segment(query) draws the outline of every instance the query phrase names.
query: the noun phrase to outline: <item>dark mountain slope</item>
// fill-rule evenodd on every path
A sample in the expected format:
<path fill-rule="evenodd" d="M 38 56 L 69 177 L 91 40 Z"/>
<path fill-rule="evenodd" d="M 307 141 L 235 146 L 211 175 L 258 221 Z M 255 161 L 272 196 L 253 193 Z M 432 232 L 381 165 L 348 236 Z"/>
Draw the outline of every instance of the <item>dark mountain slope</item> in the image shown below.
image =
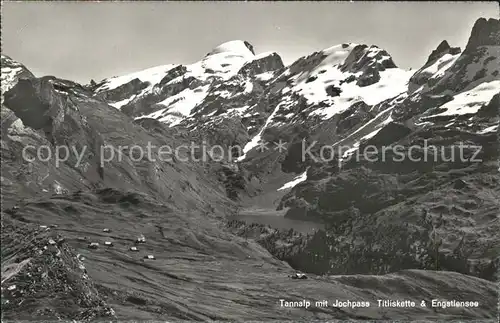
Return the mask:
<path fill-rule="evenodd" d="M 185 319 L 190 320 L 260 320 L 378 318 L 456 318 L 493 318 L 495 301 L 495 285 L 487 281 L 451 272 L 404 271 L 384 276 L 336 276 L 326 277 L 311 275 L 308 280 L 298 282 L 286 277 L 294 271 L 286 264 L 277 260 L 266 250 L 253 241 L 237 237 L 225 231 L 211 215 L 178 211 L 143 196 L 131 197 L 117 191 L 107 189 L 89 193 L 77 193 L 27 201 L 14 213 L 12 223 L 18 227 L 27 226 L 58 224 L 57 228 L 50 229 L 66 239 L 60 248 L 79 253 L 88 276 L 97 289 L 96 298 L 112 309 L 118 319 L 157 320 Z M 377 299 L 409 299 L 416 300 L 447 299 L 451 293 L 464 300 L 477 300 L 480 304 L 479 308 L 435 310 L 429 308 L 377 308 Z M 305 308 L 288 309 L 280 308 L 280 300 L 356 300 L 373 302 L 370 308 Z M 30 294 L 29 300 L 39 309 L 58 307 L 56 302 L 41 298 L 44 294 Z M 19 318 L 20 306 L 2 307 L 4 318 Z M 14 275 L 1 285 L 5 288 L 14 283 L 24 289 L 22 276 Z M 55 266 L 45 254 L 37 257 L 55 271 Z M 22 295 L 11 295 L 9 300 L 19 302 L 26 298 Z M 87 249 L 88 242 L 100 242 L 98 249 Z M 64 291 L 54 290 L 54 300 L 66 295 Z M 142 234 L 146 243 L 135 245 L 133 241 Z M 16 262 L 21 262 L 28 253 L 17 252 Z M 42 319 L 44 315 L 32 313 L 31 319 Z M 57 280 L 49 282 L 50 286 L 61 286 Z M 136 245 L 138 252 L 130 252 L 129 247 Z M 142 259 L 148 255 L 155 255 L 155 260 Z M 35 281 L 32 289 L 39 290 L 41 286 Z M 13 234 L 8 230 L 2 233 L 4 238 Z M 105 241 L 114 242 L 112 247 L 104 246 Z M 48 242 L 40 239 L 39 248 Z M 106 228 L 111 228 L 111 233 L 102 232 Z M 29 267 L 23 273 L 31 273 Z M 34 242 L 26 247 L 33 248 Z"/>

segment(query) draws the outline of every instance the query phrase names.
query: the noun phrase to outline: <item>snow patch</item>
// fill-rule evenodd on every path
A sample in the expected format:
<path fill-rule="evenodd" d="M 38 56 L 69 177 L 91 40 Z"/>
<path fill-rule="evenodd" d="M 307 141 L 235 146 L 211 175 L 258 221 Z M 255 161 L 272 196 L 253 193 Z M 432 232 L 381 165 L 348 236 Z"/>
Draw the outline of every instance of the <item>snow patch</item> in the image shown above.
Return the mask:
<path fill-rule="evenodd" d="M 247 94 L 251 93 L 253 89 L 253 84 L 250 80 L 246 80 L 245 82 L 245 86 L 244 93 Z"/>
<path fill-rule="evenodd" d="M 185 116 L 189 116 L 194 108 L 203 101 L 203 99 L 207 96 L 209 85 L 206 85 L 197 89 L 197 91 L 190 89 L 186 89 L 176 95 L 170 97 L 163 101 L 157 104 L 168 106 L 169 107 L 167 111 L 170 113 L 179 113 Z"/>
<path fill-rule="evenodd" d="M 276 191 L 286 190 L 284 189 L 290 189 L 294 187 L 298 184 L 307 180 L 307 172 L 309 168 L 309 166 L 304 172 L 296 177 L 291 181 L 285 184 Z"/>
<path fill-rule="evenodd" d="M 264 131 L 271 122 L 274 117 L 281 106 L 284 102 L 283 102 L 279 104 L 278 104 L 271 114 L 267 119 L 264 125 L 256 136 L 253 137 L 251 141 L 246 144 L 243 149 L 243 155 L 239 157 L 236 161 L 238 162 L 243 160 L 246 158 L 246 154 L 251 150 L 257 146 L 258 146 L 261 141 L 261 136 Z"/>
<path fill-rule="evenodd" d="M 497 124 L 498 125 L 494 125 L 486 128 L 478 132 L 478 134 L 484 134 L 492 132 L 495 132 L 498 128 L 499 125 Z"/>
<path fill-rule="evenodd" d="M 379 113 L 372 119 L 367 122 L 362 126 L 344 138 L 338 141 L 332 145 L 332 147 L 342 142 L 356 134 L 377 120 L 383 115 L 388 112 L 392 110 L 396 106 L 392 106 L 384 110 Z M 387 120 L 392 119 L 391 115 L 389 115 L 388 119 L 385 120 L 379 124 L 377 132 L 382 128 L 380 125 L 383 125 L 389 122 Z M 370 135 L 372 134 L 371 132 Z"/>
<path fill-rule="evenodd" d="M 135 96 L 130 97 L 132 98 L 124 99 L 124 100 L 112 103 L 109 103 L 109 105 L 117 109 L 121 109 L 121 107 L 122 107 L 130 102 Z"/>
<path fill-rule="evenodd" d="M 360 142 L 359 141 L 355 143 L 354 142 L 353 146 L 344 152 L 341 159 L 343 160 L 347 158 L 353 153 L 357 150 L 359 149 Z"/>
<path fill-rule="evenodd" d="M 461 54 L 452 55 L 448 53 L 444 55 L 431 65 L 420 72 L 424 74 L 429 74 L 433 76 L 430 78 L 435 78 L 443 76 L 446 70 L 447 70 L 453 65 L 460 55 Z"/>
<path fill-rule="evenodd" d="M 387 119 L 382 122 L 381 125 L 382 127 L 388 124 L 393 121 L 392 114 L 392 112 L 391 112 Z"/>
<path fill-rule="evenodd" d="M 466 79 L 469 80 L 473 80 L 477 73 L 484 69 L 486 70 L 485 76 L 489 76 L 495 71 L 499 71 L 500 62 L 499 51 L 498 46 L 485 46 L 486 51 L 483 55 L 479 60 L 475 61 L 471 64 L 467 65 L 466 74 L 467 72 Z M 488 61 L 485 65 L 485 59 L 488 59 Z"/>
<path fill-rule="evenodd" d="M 191 111 L 199 104 L 203 102 L 208 93 L 209 85 L 205 85 L 196 89 L 186 89 L 175 95 L 171 96 L 156 104 L 166 106 L 166 108 L 158 110 L 150 114 L 135 118 L 136 120 L 146 118 L 150 118 L 157 119 L 161 122 L 167 123 L 171 126 L 177 125 L 179 123 L 186 117 L 191 115 Z"/>
<path fill-rule="evenodd" d="M 408 71 L 397 68 L 393 68 L 380 71 L 380 79 L 377 83 L 363 87 L 356 85 L 356 82 L 345 83 L 339 84 L 350 76 L 359 77 L 362 72 L 355 73 L 343 72 L 339 68 L 357 44 L 352 43 L 347 45 L 337 45 L 321 51 L 326 57 L 316 66 L 310 71 L 303 72 L 293 78 L 294 84 L 292 91 L 301 95 L 306 99 L 308 104 L 315 105 L 321 103 L 328 107 L 318 109 L 310 114 L 315 115 L 322 115 L 324 119 L 328 119 L 334 115 L 343 112 L 356 102 L 363 101 L 369 105 L 374 105 L 407 91 L 408 87 L 408 81 L 415 71 Z M 336 97 L 332 97 L 327 94 L 326 89 L 329 85 L 333 85 L 341 89 L 340 95 Z M 367 54 L 370 58 L 375 56 L 382 50 L 377 47 L 370 47 Z M 390 56 L 384 56 L 381 60 L 390 59 Z"/>
<path fill-rule="evenodd" d="M 54 181 L 53 185 L 54 193 L 58 195 L 64 194 L 65 193 L 65 189 L 64 188 L 58 181 Z"/>
<path fill-rule="evenodd" d="M 340 44 L 327 48 L 321 51 L 325 55 L 327 56 L 321 63 L 318 67 L 319 68 L 329 65 L 342 64 L 351 52 L 358 44 L 354 43 L 351 43 L 346 46 Z"/>
<path fill-rule="evenodd" d="M 367 140 L 375 136 L 383 127 L 382 127 L 375 129 L 375 130 L 368 134 L 362 137 L 361 140 Z"/>
<path fill-rule="evenodd" d="M 353 104 L 362 100 L 369 105 L 375 105 L 381 102 L 396 96 L 408 90 L 408 81 L 414 72 L 396 68 L 388 69 L 380 72 L 380 79 L 378 83 L 363 87 L 358 86 L 355 82 L 347 83 L 338 86 L 342 91 L 338 97 L 329 97 L 325 89 L 327 86 L 325 80 L 333 80 L 338 83 L 342 80 L 348 77 L 352 73 L 343 73 L 336 67 L 319 74 L 317 79 L 308 83 L 303 83 L 295 87 L 294 90 L 301 92 L 310 104 L 317 104 L 321 102 L 328 103 L 328 107 L 315 110 L 312 115 L 318 114 L 323 115 L 323 119 L 327 119 L 346 110 Z"/>
<path fill-rule="evenodd" d="M 204 58 L 200 61 L 186 66 L 188 70 L 186 76 L 192 76 L 203 81 L 208 80 L 209 77 L 214 76 L 222 79 L 227 80 L 236 75 L 242 66 L 256 57 L 246 46 L 243 41 L 239 40 L 227 42 L 216 47 Z"/>
<path fill-rule="evenodd" d="M 113 77 L 105 80 L 105 83 L 99 87 L 96 91 L 97 92 L 107 91 L 115 89 L 125 84 L 130 82 L 136 78 L 143 82 L 149 82 L 151 87 L 157 84 L 161 81 L 168 71 L 177 66 L 178 65 L 172 64 L 157 66 L 136 72 L 120 76 Z"/>
<path fill-rule="evenodd" d="M 275 52 L 265 52 L 258 54 L 254 56 L 253 60 L 256 60 L 261 59 L 278 53 Z"/>
<path fill-rule="evenodd" d="M 135 120 L 137 120 L 145 118 L 157 119 L 160 118 L 167 109 L 168 108 L 164 108 L 156 111 L 150 114 L 141 116 L 140 117 L 136 117 Z"/>

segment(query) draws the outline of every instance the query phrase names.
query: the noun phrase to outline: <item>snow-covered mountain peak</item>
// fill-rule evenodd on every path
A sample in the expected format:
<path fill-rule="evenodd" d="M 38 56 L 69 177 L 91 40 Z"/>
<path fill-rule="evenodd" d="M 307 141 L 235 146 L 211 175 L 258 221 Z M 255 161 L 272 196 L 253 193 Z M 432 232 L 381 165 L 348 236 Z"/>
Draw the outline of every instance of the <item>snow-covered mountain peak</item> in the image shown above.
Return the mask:
<path fill-rule="evenodd" d="M 341 64 L 347 57 L 350 53 L 357 45 L 357 44 L 352 43 L 348 43 L 346 44 L 340 44 L 332 46 L 321 51 L 322 54 L 326 55 L 326 57 L 323 61 L 323 62 L 327 62 L 333 64 Z"/>
<path fill-rule="evenodd" d="M 423 93 L 429 92 L 433 95 L 440 94 L 446 94 L 454 96 L 464 92 L 472 91 L 482 83 L 489 82 L 493 84 L 500 79 L 500 24 L 499 20 L 479 18 L 475 23 L 465 50 L 461 53 L 459 48 L 452 48 L 445 42 L 441 43 L 436 50 L 432 52 L 427 63 L 412 76 L 410 87 L 411 92 L 416 91 Z M 491 96 L 487 96 L 485 100 L 489 100 Z"/>
<path fill-rule="evenodd" d="M 1 54 L 1 85 L 2 101 L 3 99 L 3 94 L 14 86 L 17 82 L 19 78 L 26 77 L 34 77 L 32 73 L 22 64 L 14 60 L 7 55 Z"/>
<path fill-rule="evenodd" d="M 288 69 L 287 74 L 291 76 L 300 74 L 299 79 L 308 78 L 317 74 L 328 74 L 332 71 L 338 76 L 339 71 L 347 76 L 353 75 L 367 77 L 382 71 L 388 68 L 396 68 L 391 56 L 384 50 L 374 45 L 368 46 L 368 45 L 352 43 L 345 43 L 329 47 L 306 57 L 302 57 L 293 63 Z M 372 79 L 367 85 L 373 84 L 379 79 L 376 74 Z"/>
<path fill-rule="evenodd" d="M 247 91 L 252 88 L 252 83 L 246 78 L 255 77 L 263 81 L 268 80 L 274 76 L 273 71 L 278 70 L 284 67 L 281 58 L 274 52 L 267 52 L 255 55 L 252 44 L 241 40 L 237 40 L 224 43 L 216 47 L 199 61 L 185 65 L 163 65 L 123 76 L 106 79 L 94 86 L 96 95 L 108 100 L 109 104 L 131 115 L 141 118 L 155 118 L 170 124 L 176 124 L 185 117 L 191 115 L 195 108 L 208 97 L 220 97 L 232 96 L 241 87 Z M 220 82 L 225 82 L 226 86 L 221 86 Z"/>
<path fill-rule="evenodd" d="M 320 52 L 326 56 L 320 65 L 331 64 L 338 64 L 340 65 L 345 64 L 347 65 L 351 63 L 359 61 L 364 58 L 363 63 L 369 65 L 377 62 L 381 63 L 385 61 L 387 62 L 382 65 L 387 68 L 395 68 L 396 66 L 392 61 L 392 57 L 384 50 L 375 45 L 371 45 L 352 43 L 346 43 L 342 44 L 339 44 L 325 49 Z M 358 62 L 358 64 L 362 62 Z"/>
<path fill-rule="evenodd" d="M 393 61 L 391 55 L 386 51 L 375 45 L 367 46 L 369 45 L 355 45 L 351 44 L 350 47 L 354 46 L 350 51 L 348 57 L 344 60 L 342 68 L 343 71 L 348 71 L 352 73 L 356 73 L 361 72 L 365 74 L 370 73 L 374 73 L 383 71 L 388 68 L 395 68 L 397 67 Z"/>
<path fill-rule="evenodd" d="M 253 46 L 246 41 L 238 40 L 223 43 L 216 47 L 201 60 L 184 66 L 183 65 L 169 64 L 154 67 L 120 76 L 115 76 L 101 81 L 96 87 L 95 92 L 98 93 L 114 90 L 135 81 L 135 83 L 147 83 L 147 90 L 140 86 L 140 91 L 144 94 L 152 90 L 154 86 L 162 82 L 169 72 L 175 68 L 185 69 L 182 74 L 186 74 L 183 76 L 191 76 L 201 80 L 205 80 L 211 76 L 219 77 L 223 79 L 227 79 L 235 75 L 242 66 L 247 62 L 256 58 L 253 51 Z M 176 77 L 184 77 L 181 75 L 177 75 L 179 70 L 175 70 Z M 174 80 L 169 75 L 169 81 Z"/>
<path fill-rule="evenodd" d="M 461 49 L 458 47 L 451 47 L 447 41 L 443 40 L 429 56 L 425 64 L 418 70 L 414 74 L 411 78 L 409 88 L 411 93 L 416 90 L 428 82 L 437 82 L 438 79 L 444 75 L 446 71 L 450 68 L 461 55 Z"/>
<path fill-rule="evenodd" d="M 14 60 L 8 56 L 4 54 L 1 54 L 1 63 L 2 67 L 10 67 L 21 66 L 23 65 Z"/>
<path fill-rule="evenodd" d="M 352 43 L 346 43 L 333 46 L 298 60 L 288 68 L 285 74 L 292 82 L 291 92 L 299 95 L 305 98 L 307 103 L 313 107 L 309 115 L 321 114 L 325 119 L 344 111 L 355 102 L 362 101 L 370 105 L 375 105 L 382 101 L 395 96 L 407 90 L 407 80 L 414 73 L 397 68 L 389 54 L 384 50 L 374 45 L 367 45 Z"/>

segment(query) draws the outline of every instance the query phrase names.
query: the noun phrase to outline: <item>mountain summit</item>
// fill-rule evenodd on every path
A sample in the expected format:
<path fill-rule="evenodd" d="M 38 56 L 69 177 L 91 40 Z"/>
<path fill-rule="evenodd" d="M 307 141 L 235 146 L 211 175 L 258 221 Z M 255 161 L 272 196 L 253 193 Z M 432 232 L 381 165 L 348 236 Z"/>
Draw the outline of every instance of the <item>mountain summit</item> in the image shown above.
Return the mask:
<path fill-rule="evenodd" d="M 472 30 L 469 40 L 466 47 L 466 51 L 472 50 L 475 48 L 482 46 L 500 46 L 500 23 L 498 19 L 489 18 L 491 19 L 479 18 L 475 23 Z"/>

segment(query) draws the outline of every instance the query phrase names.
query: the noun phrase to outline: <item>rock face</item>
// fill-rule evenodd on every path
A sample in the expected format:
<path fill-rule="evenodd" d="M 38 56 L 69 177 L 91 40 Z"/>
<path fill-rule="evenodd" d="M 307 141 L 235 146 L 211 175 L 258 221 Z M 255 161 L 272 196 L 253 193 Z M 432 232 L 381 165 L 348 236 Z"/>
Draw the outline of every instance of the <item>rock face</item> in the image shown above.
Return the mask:
<path fill-rule="evenodd" d="M 87 270 L 80 258 L 64 239 L 46 228 L 36 228 L 33 224 L 16 225 L 17 220 L 6 219 L 2 213 L 2 249 L 7 252 L 2 254 L 3 259 L 2 274 L 2 319 L 11 320 L 31 320 L 35 318 L 48 320 L 69 319 L 88 321 L 107 319 L 111 320 L 116 319 L 113 309 L 109 307 L 100 295 L 95 285 L 87 274 Z"/>
<path fill-rule="evenodd" d="M 43 132 L 47 140 L 54 146 L 61 146 L 70 147 L 76 151 L 86 151 L 86 156 L 77 160 L 76 156 L 70 156 L 69 149 L 64 153 L 68 155 L 68 162 L 78 166 L 74 169 L 79 172 L 93 185 L 97 184 L 104 175 L 102 166 L 100 165 L 101 157 L 101 148 L 104 144 L 102 137 L 90 127 L 84 117 L 80 114 L 77 103 L 71 100 L 71 94 L 77 96 L 90 95 L 80 86 L 74 83 L 47 77 L 39 79 L 21 79 L 16 86 L 5 94 L 7 105 L 16 115 L 26 127 Z M 61 152 L 60 158 L 66 158 Z"/>
<path fill-rule="evenodd" d="M 338 96 L 339 96 L 342 91 L 340 88 L 334 86 L 334 85 L 330 85 L 326 87 L 325 90 L 328 95 L 333 97 Z"/>
<path fill-rule="evenodd" d="M 422 68 L 416 71 L 414 75 L 410 78 L 410 82 L 409 87 L 410 91 L 416 90 L 419 87 L 429 82 L 430 86 L 431 85 L 436 82 L 437 79 L 436 74 L 445 69 L 457 59 L 461 53 L 461 49 L 458 47 L 450 47 L 447 41 L 443 40 L 438 46 L 429 56 L 427 61 Z"/>
<path fill-rule="evenodd" d="M 20 79 L 29 79 L 35 76 L 23 65 L 7 56 L 2 54 L 0 61 L 1 65 L 1 101 L 2 137 L 5 133 L 5 130 L 9 128 L 12 123 L 17 119 L 14 114 L 11 110 L 4 106 L 4 94 L 14 86 L 15 86 Z"/>
<path fill-rule="evenodd" d="M 366 69 L 363 73 L 358 79 L 356 83 L 358 86 L 363 87 L 371 85 L 377 83 L 380 79 L 380 74 L 377 69 L 373 68 L 369 68 L 371 69 Z"/>
<path fill-rule="evenodd" d="M 353 49 L 349 55 L 346 59 L 342 67 L 342 71 L 349 71 L 353 73 L 361 72 L 368 68 L 369 69 L 385 70 L 387 68 L 395 68 L 397 67 L 393 61 L 392 58 L 386 51 L 379 48 L 377 46 L 357 45 Z"/>
<path fill-rule="evenodd" d="M 253 50 L 253 45 L 251 45 L 248 41 L 244 41 L 245 46 L 249 49 L 252 53 L 253 54 L 255 55 L 254 48 Z"/>
<path fill-rule="evenodd" d="M 1 64 L 1 77 L 2 101 L 3 99 L 3 93 L 7 91 L 15 85 L 19 79 L 29 78 L 33 78 L 34 76 L 25 66 L 15 61 L 8 56 L 2 54 L 0 62 Z"/>
<path fill-rule="evenodd" d="M 198 62 L 185 65 L 165 65 L 83 86 L 51 76 L 36 78 L 22 64 L 2 55 L 2 258 L 2 319 L 148 320 L 258 320 L 405 319 L 494 319 L 499 252 L 498 222 L 500 189 L 499 100 L 500 86 L 497 21 L 480 19 L 475 25 L 464 53 L 444 42 L 431 53 L 426 64 L 414 72 L 398 68 L 388 53 L 374 45 L 345 43 L 303 57 L 286 67 L 276 53 L 258 54 L 247 41 L 232 41 L 217 46 Z M 382 308 L 375 305 L 378 299 L 450 299 L 454 295 L 481 303 L 479 307 L 438 309 L 430 307 Z M 373 303 L 366 308 L 281 309 L 279 300 L 294 300 L 299 296 L 310 300 L 359 298 Z M 243 208 L 246 213 L 284 215 L 282 223 L 314 223 L 323 228 L 306 233 L 238 220 Z M 296 270 L 307 273 L 307 282 L 289 279 Z M 52 158 L 39 158 L 37 147 L 48 147 Z M 164 156 L 157 147 L 169 147 L 178 153 Z M 66 158 L 60 147 L 71 148 Z M 189 149 L 193 143 L 205 148 Z M 142 236 L 145 243 L 134 244 Z"/>
<path fill-rule="evenodd" d="M 477 47 L 486 46 L 500 46 L 500 23 L 498 19 L 489 18 L 489 19 L 481 18 L 477 20 L 472 29 L 471 35 L 467 44 L 465 51 L 471 51 Z"/>

